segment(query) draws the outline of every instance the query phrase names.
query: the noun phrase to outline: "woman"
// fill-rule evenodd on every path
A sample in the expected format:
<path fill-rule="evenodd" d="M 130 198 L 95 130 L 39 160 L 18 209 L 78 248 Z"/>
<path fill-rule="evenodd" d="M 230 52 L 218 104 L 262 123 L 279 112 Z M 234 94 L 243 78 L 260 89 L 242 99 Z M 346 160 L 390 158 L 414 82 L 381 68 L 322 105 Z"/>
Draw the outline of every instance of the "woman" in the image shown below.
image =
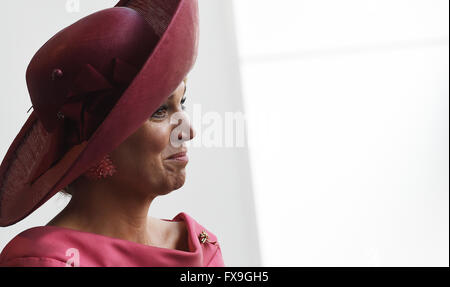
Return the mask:
<path fill-rule="evenodd" d="M 154 198 L 180 188 L 185 182 L 185 168 L 188 162 L 185 142 L 196 136 L 184 113 L 186 76 L 196 60 L 198 40 L 198 9 L 196 0 L 122 0 L 114 8 L 106 9 L 88 16 L 58 33 L 43 46 L 32 59 L 27 71 L 27 82 L 34 111 L 12 144 L 0 168 L 0 226 L 8 226 L 24 218 L 61 189 L 73 196 L 63 211 L 45 225 L 25 230 L 10 241 L 0 255 L 0 266 L 224 266 L 217 237 L 184 212 L 180 212 L 172 220 L 147 217 L 148 211 Z"/>

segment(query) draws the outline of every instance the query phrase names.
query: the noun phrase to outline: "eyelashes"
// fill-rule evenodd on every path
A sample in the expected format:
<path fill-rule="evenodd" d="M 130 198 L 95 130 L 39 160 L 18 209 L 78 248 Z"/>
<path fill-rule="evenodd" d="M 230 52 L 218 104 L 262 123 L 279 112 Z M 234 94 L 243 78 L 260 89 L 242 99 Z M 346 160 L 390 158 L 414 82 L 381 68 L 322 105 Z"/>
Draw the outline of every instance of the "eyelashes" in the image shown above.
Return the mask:
<path fill-rule="evenodd" d="M 156 111 L 155 112 L 152 116 L 152 118 L 164 118 L 166 116 L 168 108 L 166 108 L 168 107 L 164 105 L 162 106 Z"/>
<path fill-rule="evenodd" d="M 162 105 L 159 109 L 155 111 L 155 112 L 152 116 L 152 118 L 156 118 L 158 119 L 165 118 L 168 114 L 169 107 L 166 105 Z M 181 101 L 181 107 L 183 111 L 187 108 L 186 107 L 184 104 L 186 100 L 186 97 L 184 97 Z"/>

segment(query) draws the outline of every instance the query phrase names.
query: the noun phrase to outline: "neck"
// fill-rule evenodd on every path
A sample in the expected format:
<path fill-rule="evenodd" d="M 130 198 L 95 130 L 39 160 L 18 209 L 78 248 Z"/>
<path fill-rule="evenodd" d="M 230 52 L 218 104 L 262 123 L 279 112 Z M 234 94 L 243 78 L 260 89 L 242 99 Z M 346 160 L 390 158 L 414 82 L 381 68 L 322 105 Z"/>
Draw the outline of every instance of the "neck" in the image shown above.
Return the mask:
<path fill-rule="evenodd" d="M 125 188 L 113 188 L 113 184 L 107 181 L 99 181 L 98 183 L 90 184 L 84 186 L 79 185 L 74 188 L 72 199 L 63 211 L 48 224 L 63 226 L 79 230 L 131 241 L 143 244 L 153 244 L 162 238 L 152 238 L 150 235 L 150 230 L 154 231 L 158 229 L 158 220 L 150 218 L 148 216 L 149 207 L 155 196 L 135 196 L 141 193 Z"/>

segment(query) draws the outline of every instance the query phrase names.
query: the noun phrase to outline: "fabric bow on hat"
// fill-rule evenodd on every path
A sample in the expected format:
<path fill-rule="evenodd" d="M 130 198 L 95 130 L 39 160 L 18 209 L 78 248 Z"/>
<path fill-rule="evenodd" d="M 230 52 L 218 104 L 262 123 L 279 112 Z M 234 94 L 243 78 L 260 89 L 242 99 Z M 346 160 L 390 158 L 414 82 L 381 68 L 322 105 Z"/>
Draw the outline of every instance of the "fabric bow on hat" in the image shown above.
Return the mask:
<path fill-rule="evenodd" d="M 59 119 L 64 119 L 68 126 L 65 130 L 65 139 L 68 147 L 76 145 L 88 139 L 101 123 L 118 99 L 122 93 L 135 77 L 138 71 L 135 67 L 117 58 L 114 58 L 111 72 L 109 77 L 105 76 L 89 64 L 85 64 L 81 69 L 75 78 L 71 90 L 67 96 L 67 101 L 60 109 L 58 116 Z"/>

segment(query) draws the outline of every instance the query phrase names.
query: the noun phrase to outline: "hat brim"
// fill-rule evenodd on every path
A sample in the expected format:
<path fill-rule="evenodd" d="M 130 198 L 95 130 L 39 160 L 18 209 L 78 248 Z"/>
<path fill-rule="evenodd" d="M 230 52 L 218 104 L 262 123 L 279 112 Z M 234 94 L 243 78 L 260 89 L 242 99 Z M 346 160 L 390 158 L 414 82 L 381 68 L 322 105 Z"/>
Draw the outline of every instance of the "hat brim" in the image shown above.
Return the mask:
<path fill-rule="evenodd" d="M 36 145 L 29 137 L 33 130 L 41 133 L 42 149 L 51 148 L 57 134 L 46 134 L 34 110 L 9 148 L 0 168 L 0 226 L 9 226 L 21 220 L 33 212 L 63 188 L 72 182 L 81 175 L 93 164 L 112 151 L 137 130 L 180 84 L 195 63 L 197 56 L 199 32 L 198 28 L 198 7 L 197 0 L 181 0 L 167 28 L 153 51 L 137 75 L 109 113 L 103 122 L 94 133 L 89 140 L 73 147 L 54 165 L 32 182 L 33 176 L 44 159 L 35 154 L 30 160 L 38 161 L 27 165 L 20 156 L 21 150 L 27 149 L 26 145 Z M 14 167 L 14 163 L 17 159 L 21 160 L 16 166 L 29 169 L 21 172 L 27 177 L 17 181 L 14 191 L 5 194 L 1 189 Z M 129 0 L 121 0 L 115 7 L 124 6 Z"/>

